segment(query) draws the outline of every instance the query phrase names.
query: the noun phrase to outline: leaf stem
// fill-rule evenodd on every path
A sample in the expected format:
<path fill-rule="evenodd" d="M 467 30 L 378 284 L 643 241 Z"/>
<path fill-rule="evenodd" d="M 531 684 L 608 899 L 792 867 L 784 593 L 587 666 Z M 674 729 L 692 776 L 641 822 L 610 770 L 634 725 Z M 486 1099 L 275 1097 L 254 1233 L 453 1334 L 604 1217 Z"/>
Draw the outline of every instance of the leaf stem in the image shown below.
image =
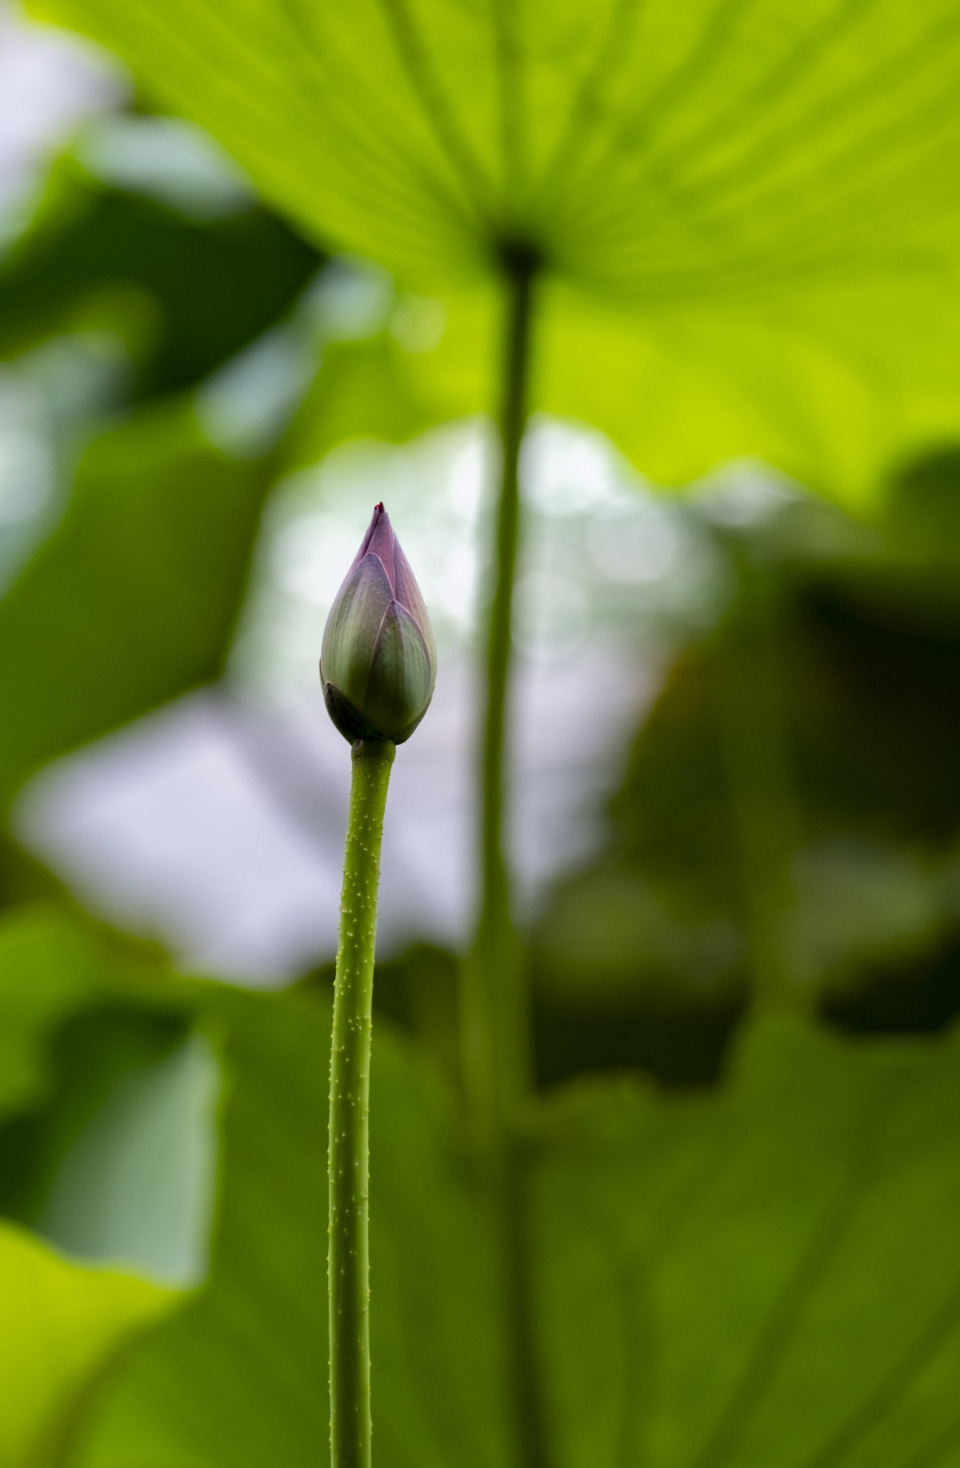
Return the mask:
<path fill-rule="evenodd" d="M 515 1430 L 516 1462 L 526 1468 L 544 1468 L 546 1457 L 534 1338 L 522 1114 L 532 1086 L 532 1050 L 525 964 L 512 910 L 510 870 L 503 841 L 506 794 L 504 750 L 509 700 L 512 645 L 511 625 L 521 523 L 519 456 L 526 422 L 536 268 L 535 258 L 521 250 L 504 254 L 507 305 L 502 366 L 501 436 L 503 458 L 495 527 L 493 585 L 487 624 L 483 737 L 480 759 L 480 903 L 474 943 L 462 967 L 460 999 L 464 1084 L 469 1119 L 487 1169 L 494 1201 L 502 1284 L 502 1315 L 507 1356 L 507 1387 Z"/>
<path fill-rule="evenodd" d="M 500 419 L 503 458 L 495 528 L 492 593 L 487 615 L 483 736 L 480 754 L 480 902 L 473 949 L 462 969 L 461 1015 L 464 1080 L 469 1115 L 479 1136 L 489 1144 L 510 1124 L 519 1100 L 529 1088 L 531 1073 L 529 1021 L 521 952 L 513 920 L 509 871 L 504 849 L 503 820 L 505 802 L 504 751 L 512 646 L 511 625 L 520 529 L 519 458 L 526 417 L 533 306 L 534 266 L 520 258 L 507 268 L 508 290 Z"/>
<path fill-rule="evenodd" d="M 352 783 L 344 862 L 331 1053 L 329 1133 L 329 1248 L 328 1259 L 330 1350 L 331 1456 L 333 1468 L 371 1468 L 368 1200 L 369 1150 L 369 1093 L 374 955 L 382 825 L 395 744 L 386 740 L 357 740 L 352 747 Z"/>
<path fill-rule="evenodd" d="M 734 538 L 730 542 L 731 561 L 738 581 L 738 600 L 718 644 L 712 668 L 721 757 L 728 789 L 735 841 L 734 855 L 740 872 L 754 1010 L 807 1008 L 813 996 L 813 985 L 804 988 L 790 968 L 787 920 L 791 905 L 791 865 L 799 847 L 800 817 L 791 766 L 787 710 L 782 672 L 783 609 L 773 572 L 753 547 Z"/>

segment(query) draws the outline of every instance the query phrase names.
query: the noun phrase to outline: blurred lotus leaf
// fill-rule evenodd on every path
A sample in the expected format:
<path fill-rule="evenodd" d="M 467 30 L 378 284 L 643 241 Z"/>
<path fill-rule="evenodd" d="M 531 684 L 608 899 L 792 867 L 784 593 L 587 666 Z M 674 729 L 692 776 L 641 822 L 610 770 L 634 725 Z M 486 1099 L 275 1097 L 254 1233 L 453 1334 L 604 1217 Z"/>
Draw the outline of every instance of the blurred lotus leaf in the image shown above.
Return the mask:
<path fill-rule="evenodd" d="M 738 1040 L 728 1077 L 716 1092 L 664 1097 L 637 1080 L 592 1080 L 548 1097 L 529 1143 L 537 1345 L 551 1451 L 558 1468 L 608 1468 L 639 1460 L 664 1468 L 723 1462 L 731 1468 L 808 1468 L 834 1461 L 880 1468 L 949 1460 L 958 1433 L 954 1385 L 960 1362 L 960 1273 L 951 1226 L 960 1193 L 960 1076 L 956 1042 L 850 1042 L 780 1018 L 751 1027 Z M 160 1460 L 221 1468 L 259 1468 L 278 1448 L 291 1468 L 313 1463 L 326 1435 L 323 1132 L 326 1080 L 318 1060 L 330 1026 L 327 998 L 308 991 L 273 997 L 185 982 L 76 933 L 73 950 L 99 966 L 110 1013 L 180 1015 L 216 1035 L 226 1077 L 220 1136 L 222 1187 L 208 1282 L 177 1314 L 134 1347 L 96 1397 L 58 1464 L 102 1468 Z M 447 1097 L 415 1049 L 382 1025 L 374 1073 L 374 1358 L 378 1392 L 378 1453 L 386 1468 L 500 1465 L 509 1458 L 489 1199 L 459 1140 Z M 6 929 L 22 961 L 53 941 L 36 916 Z M 8 1006 L 18 970 L 3 964 L 0 1007 Z M 0 1388 L 4 1414 L 10 1377 Z"/>
<path fill-rule="evenodd" d="M 84 1421 L 93 1395 L 100 1390 L 131 1341 L 184 1299 L 181 1291 L 118 1267 L 118 1259 L 102 1259 L 96 1264 L 67 1255 L 18 1226 L 0 1222 L 0 1280 L 4 1325 L 0 1344 L 0 1460 L 11 1468 L 59 1468 Z M 103 1004 L 107 984 L 102 953 L 73 922 L 40 908 L 5 920 L 0 929 L 0 1209 L 9 1216 L 12 1190 L 24 1146 L 34 1140 L 23 1120 L 45 1111 L 58 1084 L 50 1046 L 66 1019 Z"/>
<path fill-rule="evenodd" d="M 31 224 L 0 262 L 0 356 L 12 356 L 46 335 L 83 328 L 116 331 L 129 348 L 136 367 L 136 391 L 141 396 L 178 390 L 196 383 L 266 330 L 294 301 L 318 267 L 318 254 L 250 200 L 224 217 L 192 219 L 156 199 L 96 180 L 69 154 L 53 168 Z"/>
<path fill-rule="evenodd" d="M 71 502 L 63 520 L 0 602 L 0 685 L 9 691 L 0 738 L 0 800 L 6 801 L 31 770 L 72 746 L 92 738 L 217 674 L 225 656 L 269 479 L 263 462 L 237 462 L 214 448 L 201 432 L 189 403 L 175 399 L 148 407 L 96 435 L 81 456 Z"/>
<path fill-rule="evenodd" d="M 344 11 L 318 2 L 290 7 L 257 0 L 227 22 L 212 0 L 174 0 L 161 11 L 122 0 L 34 0 L 35 15 L 84 30 L 128 62 L 151 98 L 205 128 L 239 162 L 264 195 L 325 247 L 377 260 L 411 288 L 430 297 L 465 290 L 482 316 L 498 310 L 490 283 L 505 258 L 539 258 L 545 264 L 535 405 L 601 426 L 657 481 L 681 482 L 730 457 L 754 455 L 831 492 L 866 498 L 881 464 L 960 429 L 960 367 L 953 347 L 960 319 L 955 97 L 960 77 L 960 23 L 951 0 L 925 6 L 824 0 L 799 12 L 783 0 L 753 6 L 698 0 L 679 9 L 668 0 L 638 7 L 615 0 L 580 8 L 466 9 L 447 0 L 364 1 Z M 496 394 L 491 379 L 471 407 L 489 411 Z M 443 381 L 443 337 L 428 358 Z"/>
<path fill-rule="evenodd" d="M 800 530 L 796 513 L 814 508 L 788 499 L 765 525 L 722 531 L 731 574 L 731 601 L 713 631 L 679 647 L 662 689 L 635 736 L 622 783 L 612 799 L 606 847 L 598 857 L 565 877 L 543 907 L 535 947 L 536 979 L 545 1005 L 578 1012 L 625 1003 L 681 1012 L 686 1005 L 733 1010 L 751 992 L 780 984 L 787 1002 L 815 1005 L 824 996 L 855 1022 L 856 1003 L 888 984 L 902 992 L 889 1014 L 892 1027 L 931 1029 L 953 1013 L 957 1002 L 956 955 L 960 948 L 957 853 L 960 842 L 960 791 L 953 754 L 960 675 L 960 611 L 948 524 L 957 489 L 955 459 L 945 451 L 900 472 L 879 527 L 869 532 L 824 506 Z M 936 969 L 940 993 L 918 982 Z M 912 536 L 900 532 L 911 513 Z"/>

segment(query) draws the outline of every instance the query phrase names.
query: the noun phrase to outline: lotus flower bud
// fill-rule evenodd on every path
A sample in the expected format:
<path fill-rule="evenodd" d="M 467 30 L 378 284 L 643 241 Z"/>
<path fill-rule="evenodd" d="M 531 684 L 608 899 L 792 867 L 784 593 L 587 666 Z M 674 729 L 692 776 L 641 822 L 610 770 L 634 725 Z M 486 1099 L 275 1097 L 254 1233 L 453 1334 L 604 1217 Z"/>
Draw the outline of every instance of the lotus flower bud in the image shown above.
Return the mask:
<path fill-rule="evenodd" d="M 333 604 L 323 636 L 320 669 L 326 707 L 337 729 L 351 742 L 361 739 L 387 739 L 399 744 L 407 739 L 422 719 L 433 695 L 436 672 L 436 651 L 426 606 L 382 503 L 377 505 L 360 549 Z"/>

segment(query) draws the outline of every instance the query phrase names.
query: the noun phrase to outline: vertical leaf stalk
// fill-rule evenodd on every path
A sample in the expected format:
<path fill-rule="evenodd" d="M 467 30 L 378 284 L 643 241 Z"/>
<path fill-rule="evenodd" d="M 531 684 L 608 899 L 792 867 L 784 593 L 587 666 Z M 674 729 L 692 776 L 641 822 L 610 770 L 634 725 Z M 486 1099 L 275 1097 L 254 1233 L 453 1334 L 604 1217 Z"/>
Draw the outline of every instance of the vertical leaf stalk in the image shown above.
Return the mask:
<path fill-rule="evenodd" d="M 519 458 L 526 418 L 533 309 L 534 268 L 522 259 L 507 266 L 508 296 L 503 348 L 500 420 L 502 463 L 492 562 L 492 593 L 487 613 L 483 729 L 480 757 L 480 902 L 473 948 L 464 965 L 461 992 L 462 1053 L 468 1109 L 476 1133 L 490 1146 L 512 1121 L 518 1101 L 529 1087 L 531 1070 L 528 1007 L 520 946 L 513 921 L 510 880 L 503 835 L 505 801 L 504 754 L 512 645 L 511 627 L 520 527 Z"/>
<path fill-rule="evenodd" d="M 335 988 L 330 1083 L 329 1144 L 329 1244 L 328 1263 L 330 1354 L 331 1448 L 333 1468 L 371 1468 L 368 1199 L 369 1101 L 374 956 L 382 824 L 395 745 L 387 740 L 359 740 L 352 746 L 352 782 L 344 864 Z"/>
<path fill-rule="evenodd" d="M 502 1286 L 502 1315 L 507 1356 L 507 1385 L 515 1430 L 516 1462 L 524 1468 L 543 1468 L 546 1458 L 533 1331 L 531 1278 L 521 1114 L 532 1080 L 529 1002 L 522 949 L 513 916 L 510 869 L 505 849 L 504 818 L 507 802 L 504 747 L 508 720 L 512 643 L 511 626 L 521 523 L 519 458 L 527 417 L 535 277 L 535 260 L 519 251 L 505 259 L 507 302 L 503 350 L 500 419 L 502 460 L 486 638 L 485 701 L 480 766 L 480 901 L 474 944 L 463 965 L 460 998 L 464 1081 L 468 1114 L 489 1174 L 495 1211 Z"/>
<path fill-rule="evenodd" d="M 740 590 L 734 613 L 718 644 L 712 668 L 721 757 L 728 789 L 746 923 L 754 1008 L 802 1009 L 813 999 L 790 969 L 787 921 L 791 903 L 791 865 L 799 846 L 800 819 L 791 766 L 785 693 L 782 683 L 782 610 L 771 570 L 745 545 L 732 541 L 731 552 Z"/>

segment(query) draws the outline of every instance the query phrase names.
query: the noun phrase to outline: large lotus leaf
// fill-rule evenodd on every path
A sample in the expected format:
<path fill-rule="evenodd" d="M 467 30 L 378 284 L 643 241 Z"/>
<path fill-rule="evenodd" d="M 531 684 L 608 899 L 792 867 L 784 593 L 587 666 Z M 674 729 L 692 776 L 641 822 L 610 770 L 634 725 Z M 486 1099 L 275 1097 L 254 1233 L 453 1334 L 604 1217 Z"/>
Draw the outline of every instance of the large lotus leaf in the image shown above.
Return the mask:
<path fill-rule="evenodd" d="M 950 241 L 957 241 L 955 90 L 960 62 L 960 20 L 948 0 L 913 8 L 900 0 L 818 0 L 799 14 L 782 0 L 694 0 L 681 9 L 663 0 L 641 6 L 618 0 L 587 6 L 465 7 L 450 0 L 360 0 L 347 10 L 318 0 L 254 0 L 230 18 L 211 0 L 175 0 L 161 11 L 142 0 L 37 0 L 36 13 L 84 28 L 130 60 L 153 93 L 221 138 L 267 192 L 324 237 L 426 282 L 462 274 L 502 238 L 536 245 L 566 274 L 642 302 L 751 294 L 898 258 L 907 242 L 935 250 L 947 212 Z"/>
<path fill-rule="evenodd" d="M 960 1364 L 960 1264 L 953 1228 L 960 1197 L 960 1070 L 957 1038 L 934 1043 L 850 1042 L 792 1021 L 766 1020 L 741 1037 L 725 1084 L 711 1093 L 664 1096 L 634 1078 L 584 1083 L 546 1100 L 530 1142 L 528 1183 L 538 1363 L 550 1457 L 557 1467 L 746 1468 L 913 1468 L 960 1463 L 960 1425 L 955 1386 Z M 134 1349 L 96 1400 L 70 1464 L 92 1468 L 175 1462 L 203 1468 L 314 1464 L 327 1451 L 324 1149 L 328 1000 L 310 992 L 265 996 L 209 985 L 172 984 L 161 975 L 129 988 L 128 1005 L 194 1014 L 216 1040 L 226 1071 L 221 1137 L 221 1195 L 207 1287 Z M 512 1461 L 503 1379 L 506 1372 L 489 1203 L 460 1142 L 449 1102 L 416 1052 L 383 1025 L 375 1043 L 371 1188 L 375 1415 L 378 1460 L 387 1468 L 496 1467 Z M 106 978 L 115 1007 L 122 978 Z"/>
<path fill-rule="evenodd" d="M 552 411 L 592 422 L 610 435 L 650 478 L 663 483 L 685 483 L 723 461 L 760 457 L 795 478 L 860 510 L 876 495 L 879 477 L 931 443 L 938 445 L 960 437 L 954 344 L 960 327 L 960 275 L 923 270 L 914 264 L 895 273 L 865 272 L 862 278 L 826 278 L 750 300 L 701 299 L 657 308 L 632 323 L 615 307 L 599 308 L 583 294 L 563 291 L 563 308 L 546 314 L 540 357 L 543 401 Z"/>
<path fill-rule="evenodd" d="M 213 0 L 34 0 L 35 14 L 85 30 L 128 61 L 154 99 L 207 127 L 244 166 L 265 194 L 325 245 L 374 258 L 424 292 L 491 277 L 504 245 L 536 251 L 556 282 L 542 295 L 541 369 L 535 403 L 596 422 L 614 433 L 643 469 L 667 480 L 687 478 L 732 455 L 759 455 L 796 474 L 848 491 L 862 490 L 878 466 L 912 444 L 960 430 L 960 370 L 952 347 L 958 304 L 960 22 L 953 0 L 819 0 L 800 8 L 783 0 L 713 0 L 464 6 L 452 0 L 360 0 L 347 8 L 315 0 L 252 0 L 230 16 Z M 490 383 L 475 406 L 488 410 L 497 397 Z"/>
<path fill-rule="evenodd" d="M 230 460 L 206 442 L 188 405 L 175 400 L 139 412 L 95 437 L 81 458 L 69 507 L 61 524 L 30 561 L 0 603 L 0 686 L 6 690 L 0 733 L 0 804 L 41 763 L 219 673 L 241 596 L 268 476 L 263 464 Z"/>

